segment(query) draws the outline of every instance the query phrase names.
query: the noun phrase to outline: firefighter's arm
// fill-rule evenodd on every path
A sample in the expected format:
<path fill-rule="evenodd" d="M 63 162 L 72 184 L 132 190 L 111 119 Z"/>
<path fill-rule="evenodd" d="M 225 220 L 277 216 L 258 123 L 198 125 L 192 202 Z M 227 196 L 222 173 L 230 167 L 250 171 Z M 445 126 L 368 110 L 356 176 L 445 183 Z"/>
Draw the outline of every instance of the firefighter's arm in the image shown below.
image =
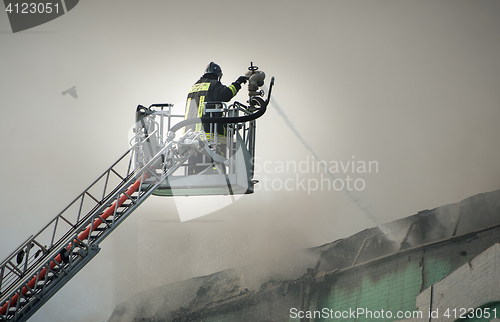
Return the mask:
<path fill-rule="evenodd" d="M 225 86 L 221 84 L 214 89 L 214 98 L 217 102 L 218 100 L 222 101 L 230 101 L 238 92 L 241 88 L 241 83 L 246 83 L 247 79 L 248 78 L 244 76 L 240 76 L 238 79 L 229 86 Z"/>

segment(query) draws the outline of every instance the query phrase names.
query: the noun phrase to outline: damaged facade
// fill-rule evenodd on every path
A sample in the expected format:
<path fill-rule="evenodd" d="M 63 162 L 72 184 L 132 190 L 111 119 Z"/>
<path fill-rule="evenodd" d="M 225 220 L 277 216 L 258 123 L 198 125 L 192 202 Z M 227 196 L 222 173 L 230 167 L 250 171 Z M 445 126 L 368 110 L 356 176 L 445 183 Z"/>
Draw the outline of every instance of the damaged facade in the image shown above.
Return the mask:
<path fill-rule="evenodd" d="M 473 196 L 460 202 L 425 211 L 378 227 L 367 229 L 347 238 L 278 258 L 275 262 L 230 269 L 206 276 L 166 285 L 140 294 L 137 300 L 125 302 L 117 306 L 109 321 L 168 321 L 176 322 L 199 321 L 254 321 L 259 322 L 308 321 L 455 321 L 465 316 L 445 315 L 446 309 L 475 309 L 477 313 L 490 312 L 489 317 L 482 320 L 470 315 L 463 321 L 489 321 L 500 317 L 500 245 L 496 244 L 500 239 L 500 190 Z M 353 311 L 366 314 L 352 315 Z M 438 316 L 430 314 L 439 311 Z"/>

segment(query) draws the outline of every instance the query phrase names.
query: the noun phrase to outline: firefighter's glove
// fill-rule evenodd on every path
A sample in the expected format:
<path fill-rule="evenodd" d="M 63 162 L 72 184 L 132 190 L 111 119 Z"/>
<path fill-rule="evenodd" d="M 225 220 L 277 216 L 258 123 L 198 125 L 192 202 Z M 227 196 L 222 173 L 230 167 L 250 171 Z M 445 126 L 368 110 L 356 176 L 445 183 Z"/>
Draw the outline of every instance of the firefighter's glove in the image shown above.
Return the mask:
<path fill-rule="evenodd" d="M 246 84 L 246 83 L 248 79 L 246 76 L 241 76 L 235 81 L 241 85 L 242 84 Z"/>

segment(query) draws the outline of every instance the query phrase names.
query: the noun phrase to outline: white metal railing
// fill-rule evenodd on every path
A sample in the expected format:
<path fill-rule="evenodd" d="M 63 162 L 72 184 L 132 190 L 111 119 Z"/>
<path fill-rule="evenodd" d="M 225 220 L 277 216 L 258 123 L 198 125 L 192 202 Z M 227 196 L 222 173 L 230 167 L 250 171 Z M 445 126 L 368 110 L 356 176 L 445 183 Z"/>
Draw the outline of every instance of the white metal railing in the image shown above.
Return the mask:
<path fill-rule="evenodd" d="M 171 141 L 150 158 L 146 159 L 142 156 L 145 140 L 136 143 L 95 181 L 38 233 L 30 237 L 5 259 L 0 266 L 0 321 L 25 321 L 89 261 L 99 252 L 99 243 L 107 236 L 151 194 L 159 183 L 176 170 L 189 158 L 194 151 L 191 147 L 180 149 L 178 147 L 190 132 L 177 141 Z M 171 162 L 157 169 L 152 166 L 164 157 L 171 150 Z M 134 168 L 133 160 L 142 159 L 140 166 Z M 148 176 L 148 184 L 144 182 Z"/>

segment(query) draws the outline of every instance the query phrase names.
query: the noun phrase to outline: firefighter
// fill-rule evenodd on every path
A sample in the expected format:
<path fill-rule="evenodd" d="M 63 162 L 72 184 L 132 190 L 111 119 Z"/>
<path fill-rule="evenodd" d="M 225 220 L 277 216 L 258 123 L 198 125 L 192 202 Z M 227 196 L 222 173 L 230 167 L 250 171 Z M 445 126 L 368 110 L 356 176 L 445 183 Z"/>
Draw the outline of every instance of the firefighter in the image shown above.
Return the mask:
<path fill-rule="evenodd" d="M 204 115 L 205 102 L 228 102 L 236 95 L 241 88 L 241 84 L 247 83 L 247 76 L 241 76 L 229 86 L 223 85 L 220 80 L 223 74 L 220 66 L 214 62 L 210 62 L 207 66 L 204 73 L 201 77 L 192 87 L 188 95 L 186 105 L 185 119 L 200 118 Z M 216 148 L 218 154 L 225 156 L 226 144 L 226 126 L 218 123 L 217 128 L 217 133 L 211 133 L 216 135 L 220 144 Z M 186 130 L 191 129 L 194 131 L 200 131 L 204 130 L 209 140 L 210 136 L 210 124 L 205 124 L 197 123 L 195 124 L 186 126 Z M 199 167 L 189 166 L 188 169 L 189 174 L 195 174 L 205 167 Z M 202 162 L 202 157 L 199 153 L 197 156 L 191 158 L 189 162 L 190 164 Z M 220 117 L 223 113 L 211 113 L 211 117 Z M 207 104 L 209 109 L 215 107 Z M 212 124 L 213 129 L 216 124 Z"/>

